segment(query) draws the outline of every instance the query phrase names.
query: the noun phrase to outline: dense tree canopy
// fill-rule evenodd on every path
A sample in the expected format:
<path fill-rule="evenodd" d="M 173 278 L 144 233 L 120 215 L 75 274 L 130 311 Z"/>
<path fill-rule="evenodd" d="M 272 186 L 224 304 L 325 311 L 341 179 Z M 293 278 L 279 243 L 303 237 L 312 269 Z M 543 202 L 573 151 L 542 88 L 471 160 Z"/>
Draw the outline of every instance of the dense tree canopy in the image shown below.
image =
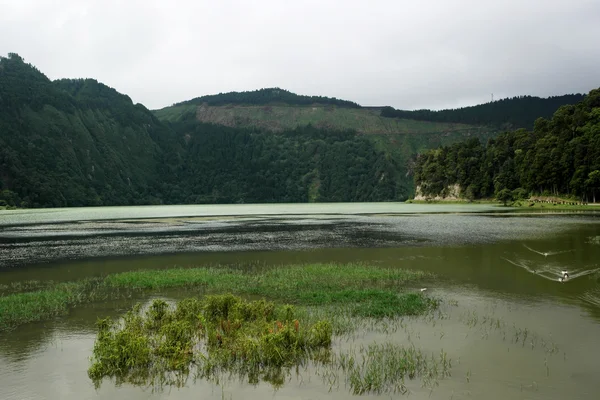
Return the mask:
<path fill-rule="evenodd" d="M 142 106 L 133 104 L 129 98 L 93 80 L 60 81 L 52 82 L 16 54 L 0 60 L 0 189 L 3 200 L 10 204 L 25 207 L 56 206 L 76 206 L 110 204 L 143 204 L 159 202 L 155 186 L 165 174 L 169 164 L 164 155 L 177 146 L 175 135 Z"/>
<path fill-rule="evenodd" d="M 443 193 L 449 185 L 460 184 L 465 197 L 491 197 L 507 189 L 513 191 L 521 198 L 525 194 L 571 195 L 582 199 L 595 201 L 600 191 L 600 89 L 595 89 L 576 105 L 561 106 L 550 120 L 538 118 L 532 131 L 522 129 L 501 134 L 496 139 L 490 139 L 485 147 L 476 139 L 426 152 L 418 158 L 414 182 L 421 187 L 423 194 L 434 196 Z"/>
<path fill-rule="evenodd" d="M 412 189 L 409 160 L 415 151 L 463 138 L 462 133 L 408 134 L 403 136 L 361 135 L 356 132 L 306 126 L 274 132 L 248 127 L 235 128 L 198 122 L 196 112 L 186 112 L 172 122 L 161 121 L 142 105 L 133 103 L 129 97 L 92 79 L 51 81 L 15 53 L 0 58 L 0 204 L 27 207 L 200 203 L 342 201 L 390 201 L 407 199 Z M 486 149 L 477 141 L 438 150 L 420 159 L 417 170 L 418 179 L 429 192 L 441 191 L 449 181 L 467 185 L 473 197 L 486 195 L 500 188 L 524 187 L 528 189 L 562 191 L 594 196 L 600 192 L 600 174 L 593 172 L 598 169 L 597 112 L 589 108 L 594 95 L 584 101 L 587 112 L 580 107 L 562 107 L 552 121 L 539 121 L 533 134 L 522 131 L 503 135 Z M 316 103 L 342 107 L 359 107 L 356 103 L 316 96 L 299 96 L 278 88 L 202 97 L 190 102 L 221 104 L 275 104 L 304 105 Z M 513 173 L 531 173 L 524 162 L 543 170 L 545 180 L 529 178 L 525 187 Z M 560 151 L 565 145 L 569 149 L 568 158 Z M 575 170 L 566 172 L 562 165 L 574 166 Z M 512 155 L 513 146 L 524 153 Z M 495 154 L 489 155 L 489 148 L 498 148 Z M 495 167 L 482 168 L 484 161 Z M 565 186 L 564 179 L 572 174 Z"/>
<path fill-rule="evenodd" d="M 177 104 L 201 104 L 206 103 L 212 106 L 218 106 L 232 104 L 257 105 L 277 104 L 298 105 L 308 105 L 315 104 L 332 105 L 342 107 L 360 108 L 360 106 L 356 103 L 349 101 L 320 96 L 312 96 L 298 95 L 283 89 L 277 88 L 266 88 L 252 91 L 221 93 L 216 95 L 207 95 L 183 102 Z"/>
<path fill-rule="evenodd" d="M 544 98 L 529 96 L 522 96 L 504 99 L 488 103 L 461 108 L 436 111 L 428 110 L 418 110 L 414 111 L 396 110 L 390 107 L 384 107 L 381 113 L 384 117 L 443 122 L 449 122 L 482 125 L 500 126 L 511 129 L 516 129 L 520 128 L 531 129 L 536 118 L 550 118 L 555 111 L 561 106 L 575 103 L 583 99 L 582 93 Z"/>
<path fill-rule="evenodd" d="M 366 138 L 353 132 L 341 132 L 307 127 L 275 134 L 251 129 L 237 129 L 199 123 L 192 115 L 172 125 L 161 122 L 142 105 L 134 105 L 130 98 L 92 79 L 51 81 L 16 54 L 0 60 L 0 203 L 27 207 L 190 203 L 341 201 L 372 201 L 401 200 L 407 198 L 410 189 L 402 185 L 403 168 Z"/>
<path fill-rule="evenodd" d="M 191 120 L 172 127 L 178 132 L 185 132 L 189 135 L 186 158 L 178 175 L 180 180 L 187 184 L 170 186 L 175 193 L 165 190 L 170 198 L 176 198 L 178 202 L 193 203 L 233 203 L 332 201 L 371 201 L 402 200 L 408 197 L 408 189 L 397 182 L 402 169 L 381 151 L 377 151 L 369 140 L 352 132 L 329 131 L 306 127 L 276 134 L 248 129 L 237 129 L 214 125 L 201 124 Z"/>

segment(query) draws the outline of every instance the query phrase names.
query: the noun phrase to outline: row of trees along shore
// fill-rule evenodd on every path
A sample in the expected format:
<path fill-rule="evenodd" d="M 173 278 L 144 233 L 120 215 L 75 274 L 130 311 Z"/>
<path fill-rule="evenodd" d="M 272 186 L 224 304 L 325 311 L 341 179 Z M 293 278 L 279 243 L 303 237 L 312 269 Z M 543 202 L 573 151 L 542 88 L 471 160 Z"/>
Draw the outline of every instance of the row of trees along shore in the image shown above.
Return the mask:
<path fill-rule="evenodd" d="M 459 185 L 462 197 L 469 199 L 506 197 L 508 191 L 516 198 L 527 198 L 532 195 L 555 196 L 566 196 L 585 202 L 600 200 L 600 89 L 594 89 L 577 104 L 560 107 L 550 119 L 538 118 L 532 131 L 522 129 L 503 133 L 485 145 L 474 139 L 428 151 L 418 156 L 415 169 L 415 183 L 420 189 L 420 194 L 426 197 L 446 196 L 453 185 Z"/>

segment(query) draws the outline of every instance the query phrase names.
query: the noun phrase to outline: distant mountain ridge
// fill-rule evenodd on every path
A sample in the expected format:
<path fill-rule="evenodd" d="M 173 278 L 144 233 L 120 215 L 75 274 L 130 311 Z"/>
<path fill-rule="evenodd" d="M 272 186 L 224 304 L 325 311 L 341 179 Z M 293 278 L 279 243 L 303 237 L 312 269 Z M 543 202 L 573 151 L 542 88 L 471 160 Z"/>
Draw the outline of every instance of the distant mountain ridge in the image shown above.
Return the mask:
<path fill-rule="evenodd" d="M 354 102 L 321 96 L 310 96 L 298 95 L 280 88 L 266 88 L 253 91 L 233 92 L 202 96 L 153 111 L 160 119 L 173 121 L 180 119 L 183 114 L 195 113 L 199 121 L 235 127 L 256 127 L 274 130 L 303 126 L 309 124 L 341 129 L 354 129 L 363 133 L 429 133 L 456 130 L 456 124 L 462 125 L 459 129 L 484 127 L 495 132 L 521 128 L 531 129 L 537 118 L 549 118 L 562 105 L 577 103 L 584 98 L 585 94 L 569 94 L 545 98 L 524 95 L 466 107 L 434 111 L 426 109 L 412 111 L 395 109 L 389 106 L 362 106 Z M 382 121 L 381 118 L 416 121 L 443 124 L 432 131 L 428 129 L 405 130 L 399 123 Z M 272 122 L 289 119 L 286 114 L 292 114 L 299 124 L 279 124 Z M 297 111 L 293 112 L 283 107 L 296 107 Z M 341 118 L 334 118 L 332 113 L 337 111 Z M 306 111 L 308 107 L 312 108 L 311 112 Z M 319 112 L 326 111 L 330 114 Z"/>
<path fill-rule="evenodd" d="M 52 81 L 13 52 L 7 57 L 0 57 L 0 205 L 24 207 L 53 207 L 156 204 L 304 202 L 315 201 L 388 201 L 405 199 L 411 189 L 403 184 L 405 167 L 397 164 L 371 141 L 351 131 L 325 130 L 310 126 L 274 134 L 268 131 L 208 125 L 193 119 L 173 123 L 161 121 L 141 104 L 133 104 L 130 98 L 92 79 L 67 79 Z"/>
<path fill-rule="evenodd" d="M 360 105 L 354 102 L 329 97 L 298 95 L 287 90 L 276 87 L 274 88 L 265 88 L 252 91 L 235 92 L 221 93 L 213 95 L 207 95 L 174 104 L 179 105 L 195 104 L 196 105 L 207 104 L 211 106 L 217 106 L 234 104 L 239 105 L 266 105 L 281 104 L 305 106 L 314 104 L 333 105 L 340 107 L 360 108 Z"/>
<path fill-rule="evenodd" d="M 550 118 L 557 109 L 562 105 L 579 103 L 584 98 L 585 94 L 569 94 L 544 98 L 532 96 L 519 96 L 498 100 L 488 103 L 454 109 L 449 109 L 434 111 L 426 109 L 413 111 L 399 110 L 389 107 L 382 107 L 380 116 L 391 118 L 410 119 L 422 121 L 448 122 L 470 124 L 492 125 L 510 129 L 526 128 L 531 129 L 537 118 Z"/>

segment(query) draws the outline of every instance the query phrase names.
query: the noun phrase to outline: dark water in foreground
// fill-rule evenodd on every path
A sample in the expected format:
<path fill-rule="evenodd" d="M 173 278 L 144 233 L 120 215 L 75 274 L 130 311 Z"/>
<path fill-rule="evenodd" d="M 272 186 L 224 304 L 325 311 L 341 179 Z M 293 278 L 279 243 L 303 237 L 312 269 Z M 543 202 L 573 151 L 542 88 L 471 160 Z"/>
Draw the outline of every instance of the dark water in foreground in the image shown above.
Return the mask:
<path fill-rule="evenodd" d="M 335 350 L 379 341 L 414 345 L 436 356 L 443 349 L 453 361 L 452 376 L 443 380 L 432 390 L 416 383 L 409 385 L 412 399 L 596 399 L 600 397 L 600 282 L 600 219 L 592 214 L 544 214 L 492 213 L 490 207 L 386 205 L 361 205 L 237 206 L 125 208 L 63 211 L 45 210 L 21 211 L 17 214 L 0 214 L 0 284 L 29 280 L 71 280 L 128 270 L 218 264 L 267 269 L 281 264 L 315 262 L 362 262 L 384 266 L 420 269 L 434 272 L 440 277 L 427 291 L 445 299 L 443 318 L 415 318 L 394 329 L 362 330 L 354 339 L 338 339 Z M 13 332 L 0 334 L 0 399 L 231 398 L 347 398 L 350 394 L 342 378 L 332 385 L 318 369 L 308 368 L 276 392 L 266 383 L 253 388 L 235 380 L 222 387 L 206 382 L 189 383 L 185 388 L 162 392 L 105 382 L 98 392 L 86 376 L 95 335 L 94 324 L 97 317 L 120 314 L 132 305 L 133 300 L 87 305 L 57 320 L 24 326 Z M 557 281 L 563 269 L 570 271 L 571 279 L 564 284 Z M 177 293 L 167 292 L 158 295 L 177 298 Z M 389 394 L 381 398 L 406 396 Z"/>

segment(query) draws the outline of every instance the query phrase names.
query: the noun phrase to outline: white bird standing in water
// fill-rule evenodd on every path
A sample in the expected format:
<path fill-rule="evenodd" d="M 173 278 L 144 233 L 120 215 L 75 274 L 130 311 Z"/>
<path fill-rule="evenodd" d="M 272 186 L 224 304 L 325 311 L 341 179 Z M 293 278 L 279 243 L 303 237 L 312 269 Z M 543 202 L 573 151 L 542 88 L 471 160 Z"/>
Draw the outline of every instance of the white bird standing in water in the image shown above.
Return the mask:
<path fill-rule="evenodd" d="M 561 271 L 562 276 L 559 278 L 559 282 L 564 283 L 567 279 L 568 281 L 569 276 L 568 271 L 564 270 L 565 271 Z"/>

